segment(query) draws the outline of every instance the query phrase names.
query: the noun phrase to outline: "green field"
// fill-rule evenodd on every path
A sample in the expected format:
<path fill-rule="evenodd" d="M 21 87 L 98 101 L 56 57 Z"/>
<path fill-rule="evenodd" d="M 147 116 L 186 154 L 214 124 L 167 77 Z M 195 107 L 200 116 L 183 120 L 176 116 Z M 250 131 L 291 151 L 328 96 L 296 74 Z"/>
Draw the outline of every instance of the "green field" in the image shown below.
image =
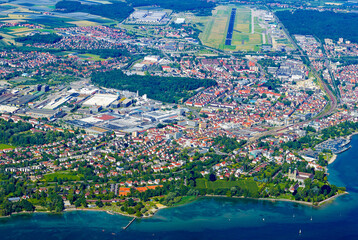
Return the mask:
<path fill-rule="evenodd" d="M 79 54 L 78 56 L 83 59 L 87 60 L 98 61 L 103 61 L 106 60 L 102 58 L 98 55 L 92 54 Z"/>
<path fill-rule="evenodd" d="M 72 19 L 64 18 L 45 17 L 37 19 L 31 19 L 27 21 L 30 23 L 35 24 L 39 24 L 51 29 L 56 28 L 75 27 L 76 25 L 72 23 L 69 23 L 73 21 Z"/>
<path fill-rule="evenodd" d="M 228 6 L 219 6 L 213 11 L 213 15 L 208 19 L 202 32 L 199 36 L 204 45 L 222 50 L 237 51 L 257 51 L 260 47 L 262 43 L 262 33 L 264 30 L 259 25 L 259 19 L 256 17 L 252 18 L 251 8 L 247 7 L 239 7 L 230 5 Z M 232 45 L 230 46 L 225 45 L 225 42 L 230 14 L 233 7 L 237 8 L 236 16 L 233 35 L 232 40 Z"/>
<path fill-rule="evenodd" d="M 180 201 L 174 204 L 174 206 L 178 206 L 187 204 L 194 201 L 197 197 L 195 196 L 183 196 Z"/>
<path fill-rule="evenodd" d="M 226 35 L 227 27 L 229 19 L 231 8 L 230 8 L 226 6 L 219 6 L 214 10 L 212 18 L 211 16 L 205 25 L 205 29 L 204 30 L 199 36 L 199 37 L 203 43 L 204 44 L 211 47 L 218 48 L 219 48 L 219 46 L 224 44 Z"/>
<path fill-rule="evenodd" d="M 16 148 L 10 145 L 4 144 L 0 144 L 0 150 L 6 149 L 10 149 L 11 148 L 13 149 Z"/>
<path fill-rule="evenodd" d="M 68 171 L 59 171 L 57 172 L 44 175 L 44 180 L 48 182 L 50 182 L 54 181 L 55 178 L 60 179 L 67 179 L 71 181 L 77 181 L 81 180 L 82 177 L 83 179 L 83 174 L 78 174 L 74 172 Z"/>
<path fill-rule="evenodd" d="M 247 179 L 242 179 L 235 181 L 218 180 L 213 182 L 209 181 L 205 179 L 196 179 L 197 188 L 211 189 L 215 191 L 217 189 L 229 189 L 232 187 L 239 187 L 242 189 L 247 189 L 249 192 L 254 193 L 258 191 L 258 187 L 255 181 Z"/>

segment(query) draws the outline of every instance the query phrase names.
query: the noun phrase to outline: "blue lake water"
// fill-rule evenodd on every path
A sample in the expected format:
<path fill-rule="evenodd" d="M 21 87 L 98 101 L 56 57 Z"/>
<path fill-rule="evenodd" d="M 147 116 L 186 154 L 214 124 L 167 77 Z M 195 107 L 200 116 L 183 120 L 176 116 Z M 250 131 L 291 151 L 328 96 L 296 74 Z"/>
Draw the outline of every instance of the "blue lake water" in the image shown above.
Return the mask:
<path fill-rule="evenodd" d="M 102 212 L 92 212 L 76 211 L 57 215 L 45 214 L 38 214 L 15 216 L 8 218 L 0 219 L 0 239 L 99 239 L 230 239 L 282 239 L 286 240 L 295 239 L 313 239 L 317 240 L 338 239 L 358 239 L 358 136 L 354 136 L 351 143 L 352 148 L 338 156 L 336 161 L 329 166 L 329 181 L 338 186 L 345 186 L 350 194 L 342 196 L 319 208 L 315 208 L 288 202 L 275 202 L 239 199 L 215 198 L 205 198 L 181 207 L 165 209 L 158 212 L 153 218 L 135 221 L 126 232 L 120 229 L 129 222 L 130 218 L 117 215 L 112 215 Z"/>

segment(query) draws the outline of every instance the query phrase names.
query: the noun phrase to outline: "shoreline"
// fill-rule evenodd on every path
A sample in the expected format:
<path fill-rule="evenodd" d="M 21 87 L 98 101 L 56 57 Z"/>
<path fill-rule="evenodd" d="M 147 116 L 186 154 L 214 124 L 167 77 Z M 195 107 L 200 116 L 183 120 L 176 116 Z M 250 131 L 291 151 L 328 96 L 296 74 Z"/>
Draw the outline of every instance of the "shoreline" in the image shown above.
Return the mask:
<path fill-rule="evenodd" d="M 344 195 L 349 194 L 348 192 L 344 192 L 335 195 L 320 202 L 310 202 L 295 200 L 286 199 L 272 198 L 261 198 L 239 197 L 233 196 L 235 197 L 229 197 L 222 195 L 209 195 L 203 196 L 201 197 L 214 198 L 225 198 L 242 199 L 246 199 L 262 201 L 281 202 L 288 202 L 302 204 L 308 206 L 318 207 L 322 206 L 327 203 L 331 200 L 333 200 L 338 197 Z"/>
<path fill-rule="evenodd" d="M 355 135 L 358 135 L 358 132 L 355 132 L 351 134 L 348 136 L 350 139 Z"/>
<path fill-rule="evenodd" d="M 186 205 L 190 203 L 194 202 L 201 198 L 223 198 L 242 199 L 246 199 L 262 201 L 281 202 L 288 202 L 300 204 L 307 206 L 317 207 L 317 208 L 322 206 L 340 196 L 345 195 L 350 193 L 346 191 L 345 192 L 337 194 L 320 202 L 310 202 L 294 200 L 287 199 L 269 198 L 256 198 L 232 196 L 230 197 L 223 195 L 212 195 L 198 196 L 192 201 L 182 204 L 174 206 L 167 206 L 163 205 L 159 207 L 151 209 L 151 214 L 147 216 L 137 217 L 134 215 L 127 214 L 119 212 L 115 212 L 104 209 L 77 208 L 73 208 L 65 209 L 61 212 L 57 213 L 48 211 L 44 211 L 24 212 L 13 213 L 8 216 L 0 216 L 0 218 L 9 218 L 15 215 L 30 214 L 36 213 L 57 214 L 61 214 L 66 212 L 77 211 L 90 211 L 105 212 L 111 215 L 120 215 L 126 217 L 132 218 L 134 217 L 138 219 L 150 218 L 154 216 L 159 210 L 167 208 L 173 208 Z M 329 161 L 328 160 L 328 165 L 332 164 L 337 158 L 338 154 L 333 154 Z M 351 139 L 354 135 L 358 135 L 358 132 L 355 132 L 347 137 Z"/>
<path fill-rule="evenodd" d="M 218 198 L 241 199 L 245 199 L 261 201 L 280 202 L 287 202 L 301 204 L 307 206 L 317 207 L 317 208 L 322 206 L 338 197 L 343 195 L 350 194 L 347 192 L 343 192 L 326 199 L 320 202 L 309 202 L 294 200 L 287 199 L 269 198 L 260 198 L 240 197 L 236 196 L 232 197 L 228 197 L 224 195 L 207 195 L 198 197 L 194 200 L 184 204 L 173 206 L 163 206 L 153 210 L 153 214 L 147 216 L 137 217 L 135 215 L 131 215 L 118 212 L 109 211 L 104 209 L 77 208 L 66 209 L 61 212 L 57 213 L 48 211 L 42 211 L 26 212 L 22 212 L 14 213 L 8 216 L 0 216 L 0 218 L 11 218 L 12 216 L 23 215 L 42 213 L 51 214 L 62 214 L 67 212 L 78 211 L 87 211 L 100 212 L 104 212 L 111 215 L 119 215 L 130 218 L 135 218 L 139 219 L 150 218 L 152 217 L 160 210 L 168 208 L 173 208 L 187 205 L 198 200 L 202 198 Z"/>
<path fill-rule="evenodd" d="M 325 204 L 331 201 L 340 196 L 346 195 L 350 193 L 346 191 L 344 192 L 333 196 L 318 203 L 317 207 L 323 206 Z"/>
<path fill-rule="evenodd" d="M 151 209 L 152 214 L 151 214 L 147 216 L 138 217 L 134 215 L 127 214 L 119 212 L 110 211 L 105 209 L 101 209 L 83 208 L 72 208 L 66 209 L 62 212 L 80 211 L 87 211 L 102 212 L 106 212 L 107 214 L 114 215 L 119 215 L 127 217 L 132 218 L 134 217 L 138 219 L 147 218 L 153 217 L 156 213 L 157 212 L 162 209 L 168 208 L 169 207 L 162 205 L 164 206 L 159 207 L 156 209 Z"/>
<path fill-rule="evenodd" d="M 330 159 L 327 164 L 329 165 L 333 163 L 337 158 L 337 155 L 335 154 L 334 153 Z"/>

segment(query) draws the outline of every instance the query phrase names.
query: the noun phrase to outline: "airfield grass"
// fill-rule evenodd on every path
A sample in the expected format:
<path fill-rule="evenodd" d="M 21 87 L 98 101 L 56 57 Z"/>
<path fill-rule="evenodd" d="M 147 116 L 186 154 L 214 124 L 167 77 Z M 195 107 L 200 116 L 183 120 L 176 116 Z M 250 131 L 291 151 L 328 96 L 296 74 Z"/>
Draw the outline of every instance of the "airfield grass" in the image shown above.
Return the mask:
<path fill-rule="evenodd" d="M 254 21 L 255 21 L 254 25 L 255 33 L 261 33 L 265 30 L 260 26 L 259 22 L 258 17 L 254 17 Z"/>
<path fill-rule="evenodd" d="M 264 30 L 259 25 L 257 16 L 255 17 L 253 23 L 251 21 L 251 13 L 250 8 L 246 7 L 229 5 L 230 6 L 219 6 L 213 11 L 213 15 L 208 20 L 205 25 L 205 28 L 199 36 L 204 45 L 222 50 L 235 51 L 257 51 L 262 43 L 262 38 L 261 34 Z M 232 45 L 230 46 L 225 45 L 225 42 L 230 14 L 233 7 L 237 8 L 236 16 L 232 40 Z M 251 33 L 252 24 L 254 25 L 254 33 Z"/>
<path fill-rule="evenodd" d="M 213 15 L 206 24 L 205 29 L 201 35 L 199 36 L 203 42 L 207 45 L 211 47 L 218 48 L 220 48 L 220 45 L 224 44 L 225 39 L 226 35 L 228 22 L 229 20 L 229 15 L 231 10 L 232 9 L 226 6 L 220 6 L 214 10 Z"/>
<path fill-rule="evenodd" d="M 237 16 L 233 34 L 232 44 L 235 48 L 236 51 L 257 51 L 257 46 L 262 44 L 262 38 L 261 34 L 256 32 L 262 32 L 261 28 L 256 29 L 256 23 L 258 26 L 258 19 L 254 17 L 254 23 L 251 22 L 251 12 L 249 8 L 243 7 L 239 7 L 241 8 L 237 8 Z M 252 24 L 254 24 L 254 33 L 252 33 Z"/>

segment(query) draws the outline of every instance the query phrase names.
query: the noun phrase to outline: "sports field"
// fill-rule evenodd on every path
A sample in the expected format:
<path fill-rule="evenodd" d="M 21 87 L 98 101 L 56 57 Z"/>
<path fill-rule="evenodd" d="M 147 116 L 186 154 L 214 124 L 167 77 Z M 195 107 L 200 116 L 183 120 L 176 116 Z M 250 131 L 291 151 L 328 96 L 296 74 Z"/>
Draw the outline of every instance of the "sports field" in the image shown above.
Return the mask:
<path fill-rule="evenodd" d="M 248 7 L 229 5 L 227 6 L 219 6 L 213 11 L 213 15 L 206 22 L 204 31 L 199 36 L 203 44 L 208 46 L 222 50 L 237 51 L 258 51 L 262 43 L 262 35 L 263 29 L 259 25 L 259 20 L 257 17 L 253 17 L 251 8 Z M 235 21 L 231 45 L 225 45 L 225 41 L 228 28 L 228 24 L 232 8 L 237 8 Z"/>

